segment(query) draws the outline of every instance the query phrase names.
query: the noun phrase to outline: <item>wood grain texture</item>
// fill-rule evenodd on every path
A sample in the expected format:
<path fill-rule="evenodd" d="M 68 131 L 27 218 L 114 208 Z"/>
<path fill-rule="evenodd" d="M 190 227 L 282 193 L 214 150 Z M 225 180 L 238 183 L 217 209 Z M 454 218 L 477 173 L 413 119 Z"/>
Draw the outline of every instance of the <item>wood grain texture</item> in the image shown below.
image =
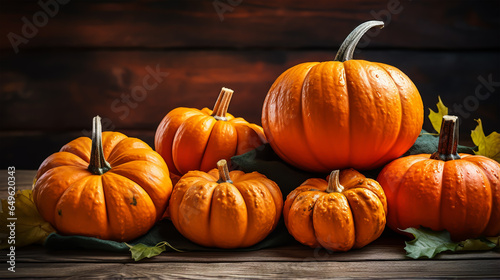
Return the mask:
<path fill-rule="evenodd" d="M 163 48 L 221 48 L 302 48 L 339 46 L 349 31 L 363 21 L 377 19 L 386 21 L 386 29 L 369 42 L 371 47 L 388 47 L 446 49 L 494 48 L 500 46 L 500 37 L 491 35 L 498 31 L 500 24 L 497 19 L 500 12 L 499 2 L 492 0 L 451 0 L 443 1 L 421 0 L 417 1 L 405 0 L 302 1 L 298 0 L 267 1 L 263 0 L 227 1 L 172 0 L 168 1 L 122 1 L 73 1 L 58 7 L 58 12 L 39 29 L 35 37 L 20 46 L 21 50 L 58 47 L 87 48 L 105 47 L 110 48 L 132 47 Z M 0 48 L 12 51 L 7 35 L 11 32 L 22 35 L 23 16 L 32 22 L 35 14 L 43 9 L 34 1 L 2 1 L 0 32 Z M 217 12 L 213 2 L 220 3 L 219 9 L 226 12 Z"/>
<path fill-rule="evenodd" d="M 113 278 L 148 278 L 169 279 L 173 278 L 194 279 L 204 278 L 202 279 L 223 278 L 227 279 L 244 278 L 271 278 L 318 279 L 347 278 L 381 278 L 385 279 L 394 278 L 419 278 L 430 277 L 439 278 L 448 277 L 469 279 L 474 277 L 491 278 L 499 276 L 498 260 L 470 260 L 466 262 L 446 261 L 427 261 L 423 260 L 394 262 L 380 261 L 350 262 L 339 262 L 331 261 L 321 262 L 305 260 L 300 262 L 238 262 L 240 261 L 213 263 L 153 263 L 149 262 L 131 263 L 81 263 L 77 265 L 73 263 L 61 263 L 50 265 L 43 263 L 19 263 L 16 267 L 16 273 L 0 272 L 0 277 L 25 278 L 57 278 L 78 276 L 82 277 L 106 279 Z"/>
<path fill-rule="evenodd" d="M 406 0 L 303 1 L 293 0 L 266 1 L 262 0 L 231 1 L 235 7 L 224 13 L 224 21 L 220 21 L 212 1 L 178 0 L 132 2 L 101 1 L 71 2 L 58 6 L 58 12 L 25 44 L 21 44 L 19 54 L 15 55 L 7 38 L 10 31 L 22 35 L 23 16 L 30 20 L 42 10 L 37 1 L 4 1 L 0 13 L 0 112 L 0 155 L 0 168 L 15 164 L 20 168 L 36 168 L 47 155 L 57 150 L 80 132 L 88 131 L 90 118 L 99 113 L 107 122 L 105 129 L 125 131 L 142 131 L 134 135 L 149 143 L 158 123 L 168 111 L 178 106 L 211 107 L 220 88 L 226 86 L 237 90 L 229 111 L 256 123 L 260 123 L 261 106 L 267 91 L 276 77 L 289 67 L 301 62 L 331 60 L 338 46 L 350 30 L 361 22 L 379 16 L 387 22 L 384 31 L 371 33 L 360 42 L 368 49 L 358 51 L 355 57 L 392 64 L 404 71 L 415 83 L 421 92 L 425 108 L 434 107 L 439 94 L 453 114 L 461 110 L 462 144 L 470 144 L 469 131 L 476 126 L 474 119 L 481 118 L 488 134 L 499 127 L 500 95 L 498 95 L 500 78 L 499 31 L 500 2 L 491 0 L 410 1 Z M 141 93 L 144 80 L 157 65 L 168 75 L 156 86 Z M 476 98 L 476 89 L 481 86 L 481 98 Z M 427 118 L 423 129 L 432 130 Z M 131 98 L 135 88 L 139 98 Z"/>
<path fill-rule="evenodd" d="M 260 123 L 262 105 L 268 90 L 276 78 L 288 68 L 303 62 L 333 60 L 334 52 L 318 51 L 277 51 L 175 51 L 167 52 L 103 51 L 81 52 L 67 51 L 51 53 L 47 56 L 36 53 L 28 53 L 15 56 L 0 56 L 0 95 L 3 99 L 0 105 L 0 130 L 51 130 L 56 131 L 89 129 L 92 116 L 99 114 L 113 123 L 116 129 L 132 129 L 155 130 L 163 117 L 172 109 L 180 106 L 201 108 L 212 107 L 221 87 L 225 86 L 236 90 L 228 111 L 251 122 Z M 464 52 L 373 51 L 367 50 L 355 54 L 356 58 L 390 64 L 400 69 L 410 77 L 420 91 L 426 108 L 435 106 L 438 94 L 449 108 L 456 104 L 463 104 L 467 98 L 474 98 L 469 108 L 476 109 L 467 113 L 467 122 L 462 122 L 461 126 L 466 132 L 475 126 L 473 119 L 481 117 L 487 129 L 500 127 L 498 115 L 500 108 L 499 82 L 500 78 L 500 54 L 496 52 Z M 479 77 L 492 80 L 489 88 L 482 86 L 480 99 L 475 98 L 475 90 L 481 84 Z M 152 72 L 159 72 L 158 83 L 153 77 Z"/>
<path fill-rule="evenodd" d="M 404 244 L 404 238 L 388 229 L 380 238 L 363 248 L 341 253 L 335 253 L 320 249 L 315 249 L 296 243 L 290 245 L 254 251 L 244 252 L 186 252 L 182 253 L 168 252 L 141 262 L 158 262 L 165 263 L 178 262 L 201 263 L 234 262 L 271 262 L 275 261 L 288 262 L 316 261 L 321 262 L 331 261 L 338 262 L 392 261 L 413 261 L 405 257 Z M 51 252 L 40 246 L 32 246 L 19 249 L 18 261 L 24 263 L 100 263 L 107 262 L 114 263 L 133 262 L 128 254 L 124 254 L 102 251 L 83 250 L 77 251 L 72 250 L 55 251 Z M 479 260 L 495 260 L 500 261 L 500 253 L 493 251 L 480 251 L 478 252 L 454 253 L 443 253 L 435 257 L 436 261 L 446 260 L 465 261 L 472 259 Z"/>
<path fill-rule="evenodd" d="M 260 125 L 262 103 L 272 83 L 286 69 L 301 62 L 330 60 L 335 52 L 317 51 L 277 51 L 186 51 L 158 52 L 112 51 L 80 52 L 68 51 L 51 53 L 47 56 L 36 53 L 23 53 L 16 56 L 0 56 L 0 138 L 2 138 L 0 168 L 15 165 L 19 168 L 34 169 L 49 155 L 76 137 L 89 134 L 92 117 L 98 114 L 104 118 L 103 130 L 117 130 L 141 139 L 152 145 L 155 130 L 162 118 L 172 109 L 180 106 L 200 108 L 213 106 L 216 97 L 222 86 L 234 89 L 235 94 L 228 111 Z M 474 119 L 482 118 L 486 134 L 500 128 L 500 99 L 498 83 L 500 79 L 500 55 L 496 52 L 454 52 L 382 51 L 365 50 L 355 54 L 357 58 L 382 62 L 396 66 L 411 77 L 421 93 L 425 108 L 435 108 L 438 94 L 450 109 L 450 113 L 457 113 L 455 106 L 476 109 L 472 111 L 464 110 L 466 115 L 460 115 L 461 144 L 470 145 L 470 132 L 476 125 Z M 133 99 L 134 88 L 142 86 L 144 78 L 150 75 L 147 68 L 156 70 L 158 64 L 159 71 L 168 74 L 156 87 Z M 481 83 L 480 78 L 494 81 L 491 91 Z M 475 91 L 481 85 L 481 95 L 487 98 L 477 99 Z M 429 121 L 425 118 L 424 129 L 433 131 Z"/>

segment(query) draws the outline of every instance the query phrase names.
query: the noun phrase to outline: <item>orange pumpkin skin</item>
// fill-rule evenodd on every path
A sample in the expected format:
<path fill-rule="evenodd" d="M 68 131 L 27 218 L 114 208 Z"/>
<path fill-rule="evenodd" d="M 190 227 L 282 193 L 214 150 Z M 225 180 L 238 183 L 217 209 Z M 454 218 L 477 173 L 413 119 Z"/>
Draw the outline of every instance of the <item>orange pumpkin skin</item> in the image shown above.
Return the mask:
<path fill-rule="evenodd" d="M 49 156 L 41 165 L 36 176 L 36 182 L 33 189 L 33 199 L 42 217 L 55 227 L 59 233 L 67 235 L 81 235 L 117 241 L 129 241 L 146 233 L 163 214 L 172 190 L 172 186 L 167 166 L 159 154 L 153 151 L 147 144 L 136 138 L 130 138 L 118 132 L 102 132 L 104 158 L 112 165 L 110 170 L 101 175 L 94 175 L 88 168 L 91 156 L 91 148 L 92 140 L 86 137 L 80 137 L 63 146 L 60 151 Z"/>
<path fill-rule="evenodd" d="M 449 231 L 452 239 L 458 241 L 481 236 L 498 236 L 500 232 L 500 164 L 492 159 L 482 156 L 459 154 L 460 158 L 446 161 L 431 158 L 431 154 L 421 154 L 400 158 L 385 166 L 377 178 L 386 193 L 389 208 L 388 217 L 388 226 L 397 232 L 401 233 L 398 229 L 423 226 L 438 231 L 445 229 Z"/>
<path fill-rule="evenodd" d="M 421 97 L 413 82 L 402 72 L 395 67 L 380 63 L 345 58 L 340 61 L 312 62 L 299 64 L 289 69 L 279 76 L 271 87 L 264 102 L 262 116 L 262 125 L 266 136 L 273 149 L 282 159 L 301 169 L 318 172 L 328 172 L 334 169 L 341 169 L 350 167 L 360 170 L 368 170 L 381 166 L 385 163 L 402 155 L 413 145 L 421 130 L 423 122 L 423 105 Z"/>
<path fill-rule="evenodd" d="M 155 149 L 164 159 L 172 173 L 182 175 L 192 170 L 208 171 L 216 167 L 216 162 L 220 159 L 228 160 L 233 156 L 245 153 L 267 142 L 262 127 L 249 123 L 242 118 L 237 118 L 226 112 L 230 100 L 223 100 L 232 97 L 220 96 L 217 103 L 221 102 L 225 109 L 218 118 L 215 112 L 207 108 L 200 109 L 180 107 L 170 111 L 161 122 L 155 134 Z M 225 88 L 221 93 L 223 96 Z"/>
<path fill-rule="evenodd" d="M 331 178 L 336 177 L 337 183 L 342 187 L 332 192 L 329 185 L 333 183 L 330 178 L 328 182 L 322 179 L 315 178 L 306 180 L 303 184 L 291 192 L 286 199 L 283 212 L 285 224 L 290 234 L 300 243 L 313 247 L 321 246 L 331 251 L 347 251 L 353 248 L 359 248 L 363 247 L 379 237 L 385 228 L 387 208 L 386 198 L 383 189 L 375 180 L 367 178 L 353 169 L 345 169 L 336 174 L 332 173 Z"/>
<path fill-rule="evenodd" d="M 254 245 L 266 237 L 276 226 L 281 215 L 283 200 L 281 192 L 277 184 L 256 172 L 246 174 L 241 171 L 226 172 L 233 182 L 219 181 L 220 176 L 216 168 L 207 173 L 200 171 L 191 171 L 184 175 L 175 186 L 172 195 L 169 206 L 171 220 L 179 232 L 188 239 L 202 246 L 224 248 L 241 248 Z"/>

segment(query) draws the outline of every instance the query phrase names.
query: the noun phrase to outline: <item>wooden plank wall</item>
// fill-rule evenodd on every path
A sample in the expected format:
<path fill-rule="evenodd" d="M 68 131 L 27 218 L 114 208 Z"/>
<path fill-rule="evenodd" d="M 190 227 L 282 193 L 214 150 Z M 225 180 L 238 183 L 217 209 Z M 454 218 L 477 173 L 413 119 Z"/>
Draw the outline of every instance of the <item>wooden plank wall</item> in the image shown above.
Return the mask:
<path fill-rule="evenodd" d="M 301 62 L 332 60 L 338 47 L 349 32 L 361 22 L 376 18 L 387 22 L 383 30 L 370 32 L 361 42 L 355 57 L 394 65 L 411 77 L 421 93 L 425 107 L 434 108 L 439 94 L 451 111 L 461 117 L 461 136 L 463 144 L 471 144 L 469 133 L 475 126 L 474 119 L 481 118 L 486 132 L 500 131 L 500 2 L 496 0 L 414 0 L 286 1 L 244 0 L 94 1 L 44 0 L 38 1 L 2 0 L 0 6 L 0 169 L 13 165 L 20 169 L 36 169 L 43 159 L 74 138 L 88 133 L 93 115 L 99 114 L 106 119 L 105 128 L 117 130 L 142 139 L 152 145 L 155 129 L 165 114 L 175 107 L 212 107 L 221 86 L 233 88 L 235 92 L 229 111 L 252 122 L 260 123 L 261 106 L 267 91 L 277 76 L 288 68 Z M 431 130 L 428 120 L 423 128 Z"/>

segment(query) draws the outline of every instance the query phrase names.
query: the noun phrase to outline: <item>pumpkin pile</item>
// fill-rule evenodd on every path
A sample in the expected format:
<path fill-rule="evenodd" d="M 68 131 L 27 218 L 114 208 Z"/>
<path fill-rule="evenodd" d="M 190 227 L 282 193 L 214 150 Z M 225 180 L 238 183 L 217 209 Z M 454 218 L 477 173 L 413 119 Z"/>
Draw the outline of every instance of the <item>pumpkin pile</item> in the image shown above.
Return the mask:
<path fill-rule="evenodd" d="M 145 233 L 165 214 L 181 234 L 193 242 L 207 247 L 230 248 L 249 247 L 261 241 L 275 229 L 283 211 L 284 222 L 290 234 L 303 245 L 338 251 L 364 247 L 382 234 L 386 223 L 394 230 L 423 226 L 436 230 L 448 229 L 454 239 L 500 234 L 500 164 L 486 157 L 457 154 L 457 117 L 445 116 L 438 151 L 432 155 L 417 155 L 397 159 L 413 145 L 423 126 L 423 104 L 418 90 L 409 78 L 395 67 L 380 63 L 352 59 L 354 50 L 361 37 L 371 28 L 384 26 L 382 21 L 368 21 L 355 28 L 341 46 L 334 61 L 303 63 L 290 68 L 278 77 L 269 90 L 262 108 L 262 127 L 227 113 L 233 91 L 223 87 L 213 109 L 177 108 L 169 112 L 159 124 L 154 141 L 156 152 L 140 140 L 115 132 L 101 132 L 100 117 L 94 118 L 92 139 L 81 137 L 65 145 L 60 151 L 48 157 L 39 168 L 33 192 L 34 201 L 41 215 L 62 234 L 88 236 L 119 241 L 129 241 Z M 326 179 L 310 178 L 289 193 L 283 207 L 283 197 L 279 186 L 264 175 L 254 172 L 230 171 L 228 164 L 232 156 L 243 154 L 268 142 L 281 159 L 300 169 L 331 175 Z M 383 166 L 391 161 L 374 181 L 355 170 L 368 170 Z"/>

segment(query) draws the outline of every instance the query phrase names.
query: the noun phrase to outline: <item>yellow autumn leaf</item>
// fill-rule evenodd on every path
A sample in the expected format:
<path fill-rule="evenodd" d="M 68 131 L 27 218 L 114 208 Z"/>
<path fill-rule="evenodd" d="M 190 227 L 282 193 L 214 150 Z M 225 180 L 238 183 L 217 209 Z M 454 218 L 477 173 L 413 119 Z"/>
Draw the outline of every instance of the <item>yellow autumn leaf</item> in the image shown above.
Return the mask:
<path fill-rule="evenodd" d="M 482 155 L 493 159 L 498 162 L 500 162 L 500 134 L 495 131 L 486 136 L 483 130 L 482 123 L 480 119 L 477 120 L 478 124 L 477 126 L 471 133 L 471 137 L 474 143 L 478 147 L 475 153 L 478 155 Z"/>
<path fill-rule="evenodd" d="M 9 203 L 8 199 L 2 199 L 1 202 L 0 223 L 7 225 L 0 228 L 0 249 L 4 249 L 11 246 L 20 247 L 36 243 L 41 245 L 50 233 L 55 232 L 55 229 L 41 217 L 32 199 L 32 190 L 23 190 L 17 192 L 15 195 L 15 203 Z M 8 225 L 15 225 L 15 234 L 11 241 L 15 239 L 15 244 L 9 244 L 9 238 L 11 235 L 11 229 Z M 12 204 L 16 208 L 12 209 Z M 16 218 L 16 220 L 12 220 L 12 218 Z"/>
<path fill-rule="evenodd" d="M 438 96 L 439 102 L 436 104 L 438 109 L 438 112 L 434 112 L 433 110 L 429 108 L 430 111 L 428 117 L 434 129 L 435 129 L 439 134 L 443 117 L 443 116 L 448 115 L 448 109 L 443 103 L 440 97 L 441 96 Z"/>

